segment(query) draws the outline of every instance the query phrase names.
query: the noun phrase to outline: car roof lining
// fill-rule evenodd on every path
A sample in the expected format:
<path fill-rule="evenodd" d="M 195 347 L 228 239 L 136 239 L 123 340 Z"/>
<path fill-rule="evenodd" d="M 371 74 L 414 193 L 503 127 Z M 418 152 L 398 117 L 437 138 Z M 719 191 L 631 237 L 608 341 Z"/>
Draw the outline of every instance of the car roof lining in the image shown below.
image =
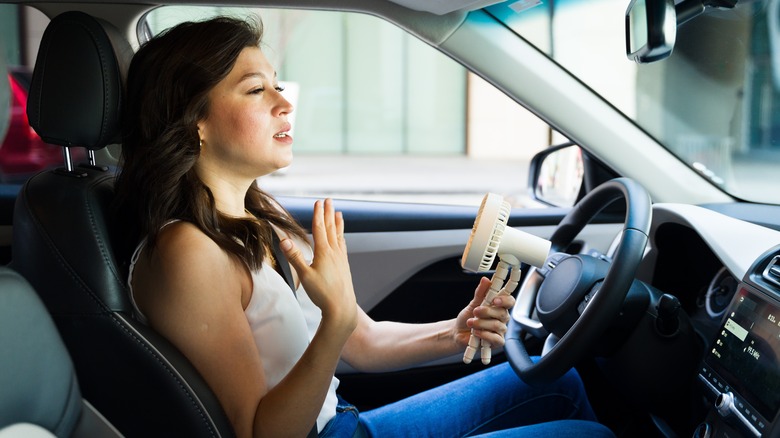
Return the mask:
<path fill-rule="evenodd" d="M 435 15 L 446 15 L 454 12 L 465 13 L 501 2 L 497 0 L 363 0 L 351 0 L 347 2 L 338 2 L 342 7 L 347 3 L 351 3 L 358 7 L 373 10 L 379 10 L 391 7 L 401 7 L 408 10 L 429 13 Z M 329 3 L 334 3 L 327 0 L 322 1 L 312 0 L 292 0 L 288 1 L 265 2 L 259 1 L 243 3 L 249 5 L 262 6 L 267 3 L 276 3 L 281 7 L 306 7 L 310 8 L 321 6 L 327 8 Z M 207 4 L 210 2 L 198 1 L 173 1 L 168 4 Z M 6 2 L 27 4 L 36 3 L 68 3 L 53 1 L 40 2 L 34 1 L 16 1 L 10 0 Z M 135 2 L 130 1 L 122 3 L 154 5 L 154 2 Z M 89 0 L 83 3 L 101 3 L 96 0 Z"/>
<path fill-rule="evenodd" d="M 379 17 L 396 25 L 431 45 L 437 46 L 447 39 L 464 21 L 469 10 L 465 9 L 452 11 L 445 14 L 436 14 L 411 9 L 387 0 L 285 0 L 251 1 L 232 0 L 226 3 L 220 2 L 220 5 L 240 6 L 247 7 L 347 11 L 362 13 Z M 112 23 L 120 29 L 126 29 L 130 32 L 135 32 L 135 24 L 141 16 L 150 10 L 163 5 L 146 2 L 140 3 L 125 2 L 113 4 L 111 8 L 105 8 L 103 2 L 91 1 L 77 3 L 50 1 L 40 2 L 32 1 L 18 2 L 36 8 L 49 17 L 71 10 L 79 10 Z M 208 6 L 216 3 L 207 0 L 201 1 L 195 0 L 185 1 L 173 0 L 164 2 L 165 5 L 178 5 Z M 136 34 L 126 35 L 135 48 L 138 43 Z M 397 0 L 400 2 L 413 3 L 408 0 Z M 479 4 L 486 3 L 482 0 Z"/>

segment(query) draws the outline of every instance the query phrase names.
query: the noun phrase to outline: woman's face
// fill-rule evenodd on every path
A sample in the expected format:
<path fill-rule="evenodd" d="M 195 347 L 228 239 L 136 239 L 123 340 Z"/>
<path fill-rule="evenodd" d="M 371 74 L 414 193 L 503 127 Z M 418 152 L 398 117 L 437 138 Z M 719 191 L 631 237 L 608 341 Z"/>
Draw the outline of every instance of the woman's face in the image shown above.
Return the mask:
<path fill-rule="evenodd" d="M 234 174 L 239 177 L 256 178 L 290 165 L 292 158 L 292 137 L 286 134 L 292 129 L 286 117 L 293 111 L 293 107 L 281 94 L 275 71 L 259 48 L 248 47 L 243 49 L 230 73 L 209 92 L 209 108 L 207 117 L 198 124 L 200 138 L 203 142 L 198 164 L 204 171 Z"/>

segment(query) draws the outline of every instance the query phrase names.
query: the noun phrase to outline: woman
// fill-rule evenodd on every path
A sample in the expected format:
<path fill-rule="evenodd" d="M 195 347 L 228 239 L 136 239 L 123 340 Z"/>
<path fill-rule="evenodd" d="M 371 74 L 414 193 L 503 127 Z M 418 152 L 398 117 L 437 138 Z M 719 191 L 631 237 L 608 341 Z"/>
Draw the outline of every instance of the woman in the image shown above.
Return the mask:
<path fill-rule="evenodd" d="M 362 372 L 397 370 L 455 354 L 462 354 L 471 330 L 497 347 L 502 345 L 513 297 L 499 297 L 489 306 L 480 306 L 490 282 L 485 278 L 479 283 L 473 299 L 455 319 L 428 324 L 376 322 L 357 306 L 347 259 L 343 219 L 329 200 L 315 203 L 312 223 L 313 251 L 306 242 L 305 232 L 272 198 L 257 187 L 256 179 L 291 164 L 293 142 L 287 117 L 294 109 L 281 93 L 274 70 L 260 50 L 261 31 L 251 23 L 224 17 L 203 22 L 181 24 L 146 43 L 135 56 L 129 70 L 127 118 L 123 144 L 123 168 L 116 185 L 121 207 L 137 221 L 140 244 L 134 256 L 129 281 L 137 316 L 167 338 L 187 356 L 217 395 L 238 436 L 306 436 L 314 429 L 322 436 L 348 436 L 473 435 L 550 420 L 572 418 L 595 419 L 579 380 L 574 371 L 550 387 L 532 389 L 524 385 L 506 365 L 496 366 L 461 381 L 361 415 L 337 398 L 335 371 L 340 358 Z M 576 425 L 576 434 L 609 432 L 595 422 L 572 422 L 527 426 L 525 433 L 558 432 L 565 426 Z M 273 253 L 276 239 L 293 269 L 298 294 L 292 294 L 282 275 L 287 262 Z"/>

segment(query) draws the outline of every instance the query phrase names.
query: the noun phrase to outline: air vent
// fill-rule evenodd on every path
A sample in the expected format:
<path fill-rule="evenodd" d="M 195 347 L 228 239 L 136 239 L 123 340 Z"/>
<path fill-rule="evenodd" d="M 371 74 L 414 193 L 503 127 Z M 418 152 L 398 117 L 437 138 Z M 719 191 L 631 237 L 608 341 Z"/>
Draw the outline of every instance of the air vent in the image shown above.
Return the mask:
<path fill-rule="evenodd" d="M 780 256 L 775 256 L 764 271 L 763 274 L 763 278 L 775 285 L 780 286 Z"/>

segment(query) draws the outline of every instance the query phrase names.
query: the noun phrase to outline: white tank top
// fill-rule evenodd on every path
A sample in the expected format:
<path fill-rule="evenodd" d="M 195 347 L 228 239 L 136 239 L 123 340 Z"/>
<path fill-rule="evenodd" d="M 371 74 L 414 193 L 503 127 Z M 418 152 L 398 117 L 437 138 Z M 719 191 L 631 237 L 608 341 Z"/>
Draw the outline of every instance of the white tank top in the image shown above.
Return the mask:
<path fill-rule="evenodd" d="M 258 349 L 263 352 L 262 358 L 263 368 L 270 389 L 276 386 L 289 372 L 301 357 L 318 327 L 321 319 L 320 309 L 310 300 L 303 287 L 298 287 L 295 296 L 283 277 L 270 265 L 264 262 L 261 269 L 251 272 L 253 284 L 252 296 L 244 312 L 250 325 Z M 336 415 L 337 398 L 336 391 L 340 381 L 334 376 L 332 380 L 324 403 L 317 420 L 318 431 L 322 430 L 329 420 Z M 136 304 L 133 294 L 132 281 L 134 266 L 146 242 L 144 239 L 137 247 L 132 257 L 129 269 L 128 282 L 130 298 L 137 319 L 147 325 L 147 320 Z M 310 264 L 312 259 L 312 251 L 308 244 L 296 239 L 296 243 Z"/>

